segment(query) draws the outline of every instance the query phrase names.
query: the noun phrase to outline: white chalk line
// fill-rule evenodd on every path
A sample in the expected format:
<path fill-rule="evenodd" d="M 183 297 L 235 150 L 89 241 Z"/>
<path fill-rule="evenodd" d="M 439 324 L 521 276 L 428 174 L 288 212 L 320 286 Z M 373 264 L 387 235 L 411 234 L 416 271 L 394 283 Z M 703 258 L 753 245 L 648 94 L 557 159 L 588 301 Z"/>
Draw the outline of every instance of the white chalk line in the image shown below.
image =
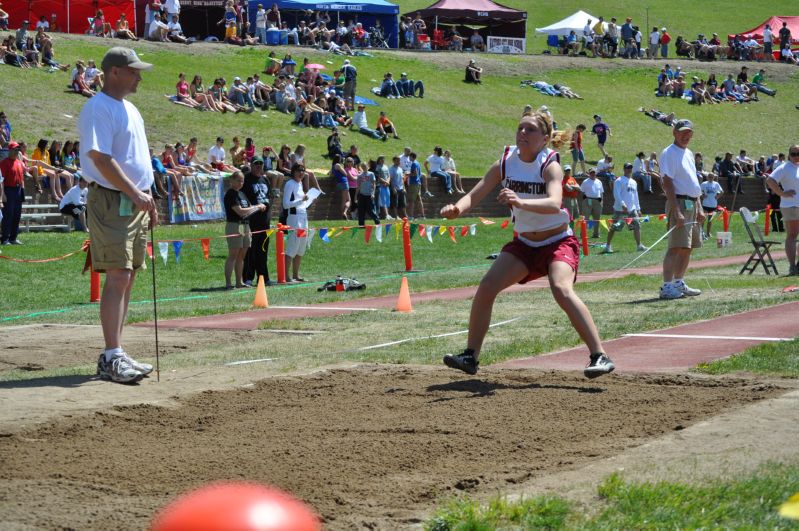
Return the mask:
<path fill-rule="evenodd" d="M 258 359 L 238 361 L 230 362 L 225 364 L 225 366 L 233 366 L 249 364 L 263 362 L 274 361 L 279 358 L 261 358 L 263 359 Z"/>
<path fill-rule="evenodd" d="M 440 334 L 404 339 L 380 344 L 357 348 L 357 351 L 364 351 L 386 347 L 414 341 L 447 337 L 468 333 L 468 329 L 458 331 Z M 509 320 L 502 321 L 489 325 L 490 328 L 507 324 L 521 319 L 524 317 L 517 317 Z"/>
<path fill-rule="evenodd" d="M 625 337 L 640 337 L 659 338 L 682 339 L 701 339 L 724 340 L 737 340 L 760 341 L 771 341 L 775 342 L 792 341 L 794 338 L 761 337 L 745 336 L 730 336 L 708 335 L 673 334 L 660 333 L 634 333 L 630 334 L 624 334 Z"/>
<path fill-rule="evenodd" d="M 414 341 L 439 338 L 465 334 L 469 330 L 461 330 L 459 331 L 405 339 L 374 345 L 362 347 L 356 349 L 339 351 L 330 354 L 338 354 L 350 352 L 358 352 L 376 349 Z M 224 366 L 233 366 L 273 361 L 279 358 L 264 358 L 262 359 L 244 360 L 225 363 Z M 498 322 L 490 325 L 489 328 L 495 327 L 511 323 L 521 319 L 524 317 L 518 317 Z"/>

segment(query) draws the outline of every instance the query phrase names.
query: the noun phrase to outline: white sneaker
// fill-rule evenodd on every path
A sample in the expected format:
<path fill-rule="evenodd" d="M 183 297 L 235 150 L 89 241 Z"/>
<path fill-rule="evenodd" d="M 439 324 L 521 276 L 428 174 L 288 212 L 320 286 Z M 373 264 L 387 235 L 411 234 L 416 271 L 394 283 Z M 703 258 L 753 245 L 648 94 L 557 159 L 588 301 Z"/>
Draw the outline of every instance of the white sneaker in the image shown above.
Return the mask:
<path fill-rule="evenodd" d="M 668 300 L 681 298 L 685 296 L 683 292 L 676 286 L 672 283 L 668 283 L 663 285 L 660 290 L 660 299 Z"/>
<path fill-rule="evenodd" d="M 106 361 L 105 354 L 101 353 L 98 359 L 97 368 L 97 373 L 101 379 L 110 380 L 119 383 L 135 383 L 141 380 L 145 375 L 132 365 L 130 358 L 123 354 L 118 354 L 113 357 L 110 362 Z"/>
<path fill-rule="evenodd" d="M 602 252 L 605 253 L 613 253 L 613 249 L 612 249 L 611 245 L 606 244 Z"/>
<path fill-rule="evenodd" d="M 683 281 L 674 282 L 676 286 L 685 296 L 697 296 L 702 294 L 701 290 L 689 287 Z"/>
<path fill-rule="evenodd" d="M 637 251 L 641 252 L 649 250 L 647 249 L 649 248 L 643 245 L 643 244 L 639 244 L 637 247 Z"/>

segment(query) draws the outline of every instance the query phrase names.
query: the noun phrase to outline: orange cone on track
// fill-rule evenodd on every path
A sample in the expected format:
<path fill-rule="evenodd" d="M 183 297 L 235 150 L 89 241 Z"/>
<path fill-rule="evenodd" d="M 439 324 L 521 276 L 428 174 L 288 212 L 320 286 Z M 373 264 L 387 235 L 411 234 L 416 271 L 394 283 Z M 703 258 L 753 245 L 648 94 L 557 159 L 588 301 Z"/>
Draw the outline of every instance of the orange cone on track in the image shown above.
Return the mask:
<path fill-rule="evenodd" d="M 407 277 L 403 276 L 399 295 L 397 303 L 395 310 L 399 312 L 412 312 L 412 307 Z"/>
<path fill-rule="evenodd" d="M 259 278 L 256 291 L 255 298 L 253 302 L 253 306 L 259 308 L 267 308 L 269 304 L 265 288 L 264 277 L 259 275 Z"/>

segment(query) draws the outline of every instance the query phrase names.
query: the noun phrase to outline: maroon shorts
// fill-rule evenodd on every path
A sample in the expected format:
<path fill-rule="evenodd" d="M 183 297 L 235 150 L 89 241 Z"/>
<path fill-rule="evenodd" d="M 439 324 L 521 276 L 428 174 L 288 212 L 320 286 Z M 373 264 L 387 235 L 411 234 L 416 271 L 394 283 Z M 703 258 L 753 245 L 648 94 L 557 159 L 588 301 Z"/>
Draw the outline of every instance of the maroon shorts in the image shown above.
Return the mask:
<path fill-rule="evenodd" d="M 210 163 L 211 166 L 215 169 L 220 171 L 224 170 L 225 165 L 224 164 L 223 162 L 217 162 L 219 161 Z"/>
<path fill-rule="evenodd" d="M 518 283 L 523 284 L 541 277 L 548 276 L 550 263 L 558 261 L 567 263 L 574 270 L 574 279 L 576 280 L 579 264 L 580 248 L 577 239 L 573 236 L 568 236 L 562 239 L 542 247 L 532 247 L 515 238 L 504 246 L 501 251 L 509 253 L 523 262 L 528 269 L 528 275 Z"/>

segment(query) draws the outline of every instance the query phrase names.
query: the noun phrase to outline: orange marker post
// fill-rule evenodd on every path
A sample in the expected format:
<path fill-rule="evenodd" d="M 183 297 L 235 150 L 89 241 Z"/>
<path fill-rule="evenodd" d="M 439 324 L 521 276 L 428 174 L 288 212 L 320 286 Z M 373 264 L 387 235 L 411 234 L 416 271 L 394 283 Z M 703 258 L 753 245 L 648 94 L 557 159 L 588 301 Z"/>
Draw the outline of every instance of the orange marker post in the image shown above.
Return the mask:
<path fill-rule="evenodd" d="M 285 254 L 285 248 L 283 226 L 280 222 L 277 226 L 276 235 L 276 242 L 275 246 L 276 250 L 276 258 L 277 282 L 281 284 L 286 283 Z"/>
<path fill-rule="evenodd" d="M 407 218 L 403 218 L 402 234 L 403 240 L 403 248 L 405 263 L 405 271 L 409 272 L 413 271 L 413 265 L 411 241 L 410 232 L 410 226 L 409 222 Z"/>
<path fill-rule="evenodd" d="M 589 255 L 589 249 L 587 233 L 587 220 L 583 219 L 580 224 L 581 226 L 581 239 L 584 257 Z"/>
<path fill-rule="evenodd" d="M 729 220 L 730 216 L 729 211 L 728 209 L 724 208 L 722 215 L 723 220 L 724 232 L 728 232 L 729 230 Z"/>
<path fill-rule="evenodd" d="M 770 232 L 770 217 L 772 210 L 772 209 L 771 205 L 767 205 L 765 210 L 764 231 L 765 236 L 768 236 Z"/>
<path fill-rule="evenodd" d="M 92 269 L 90 273 L 90 303 L 95 303 L 100 302 L 101 298 L 101 284 L 102 282 L 100 273 L 97 272 Z"/>

